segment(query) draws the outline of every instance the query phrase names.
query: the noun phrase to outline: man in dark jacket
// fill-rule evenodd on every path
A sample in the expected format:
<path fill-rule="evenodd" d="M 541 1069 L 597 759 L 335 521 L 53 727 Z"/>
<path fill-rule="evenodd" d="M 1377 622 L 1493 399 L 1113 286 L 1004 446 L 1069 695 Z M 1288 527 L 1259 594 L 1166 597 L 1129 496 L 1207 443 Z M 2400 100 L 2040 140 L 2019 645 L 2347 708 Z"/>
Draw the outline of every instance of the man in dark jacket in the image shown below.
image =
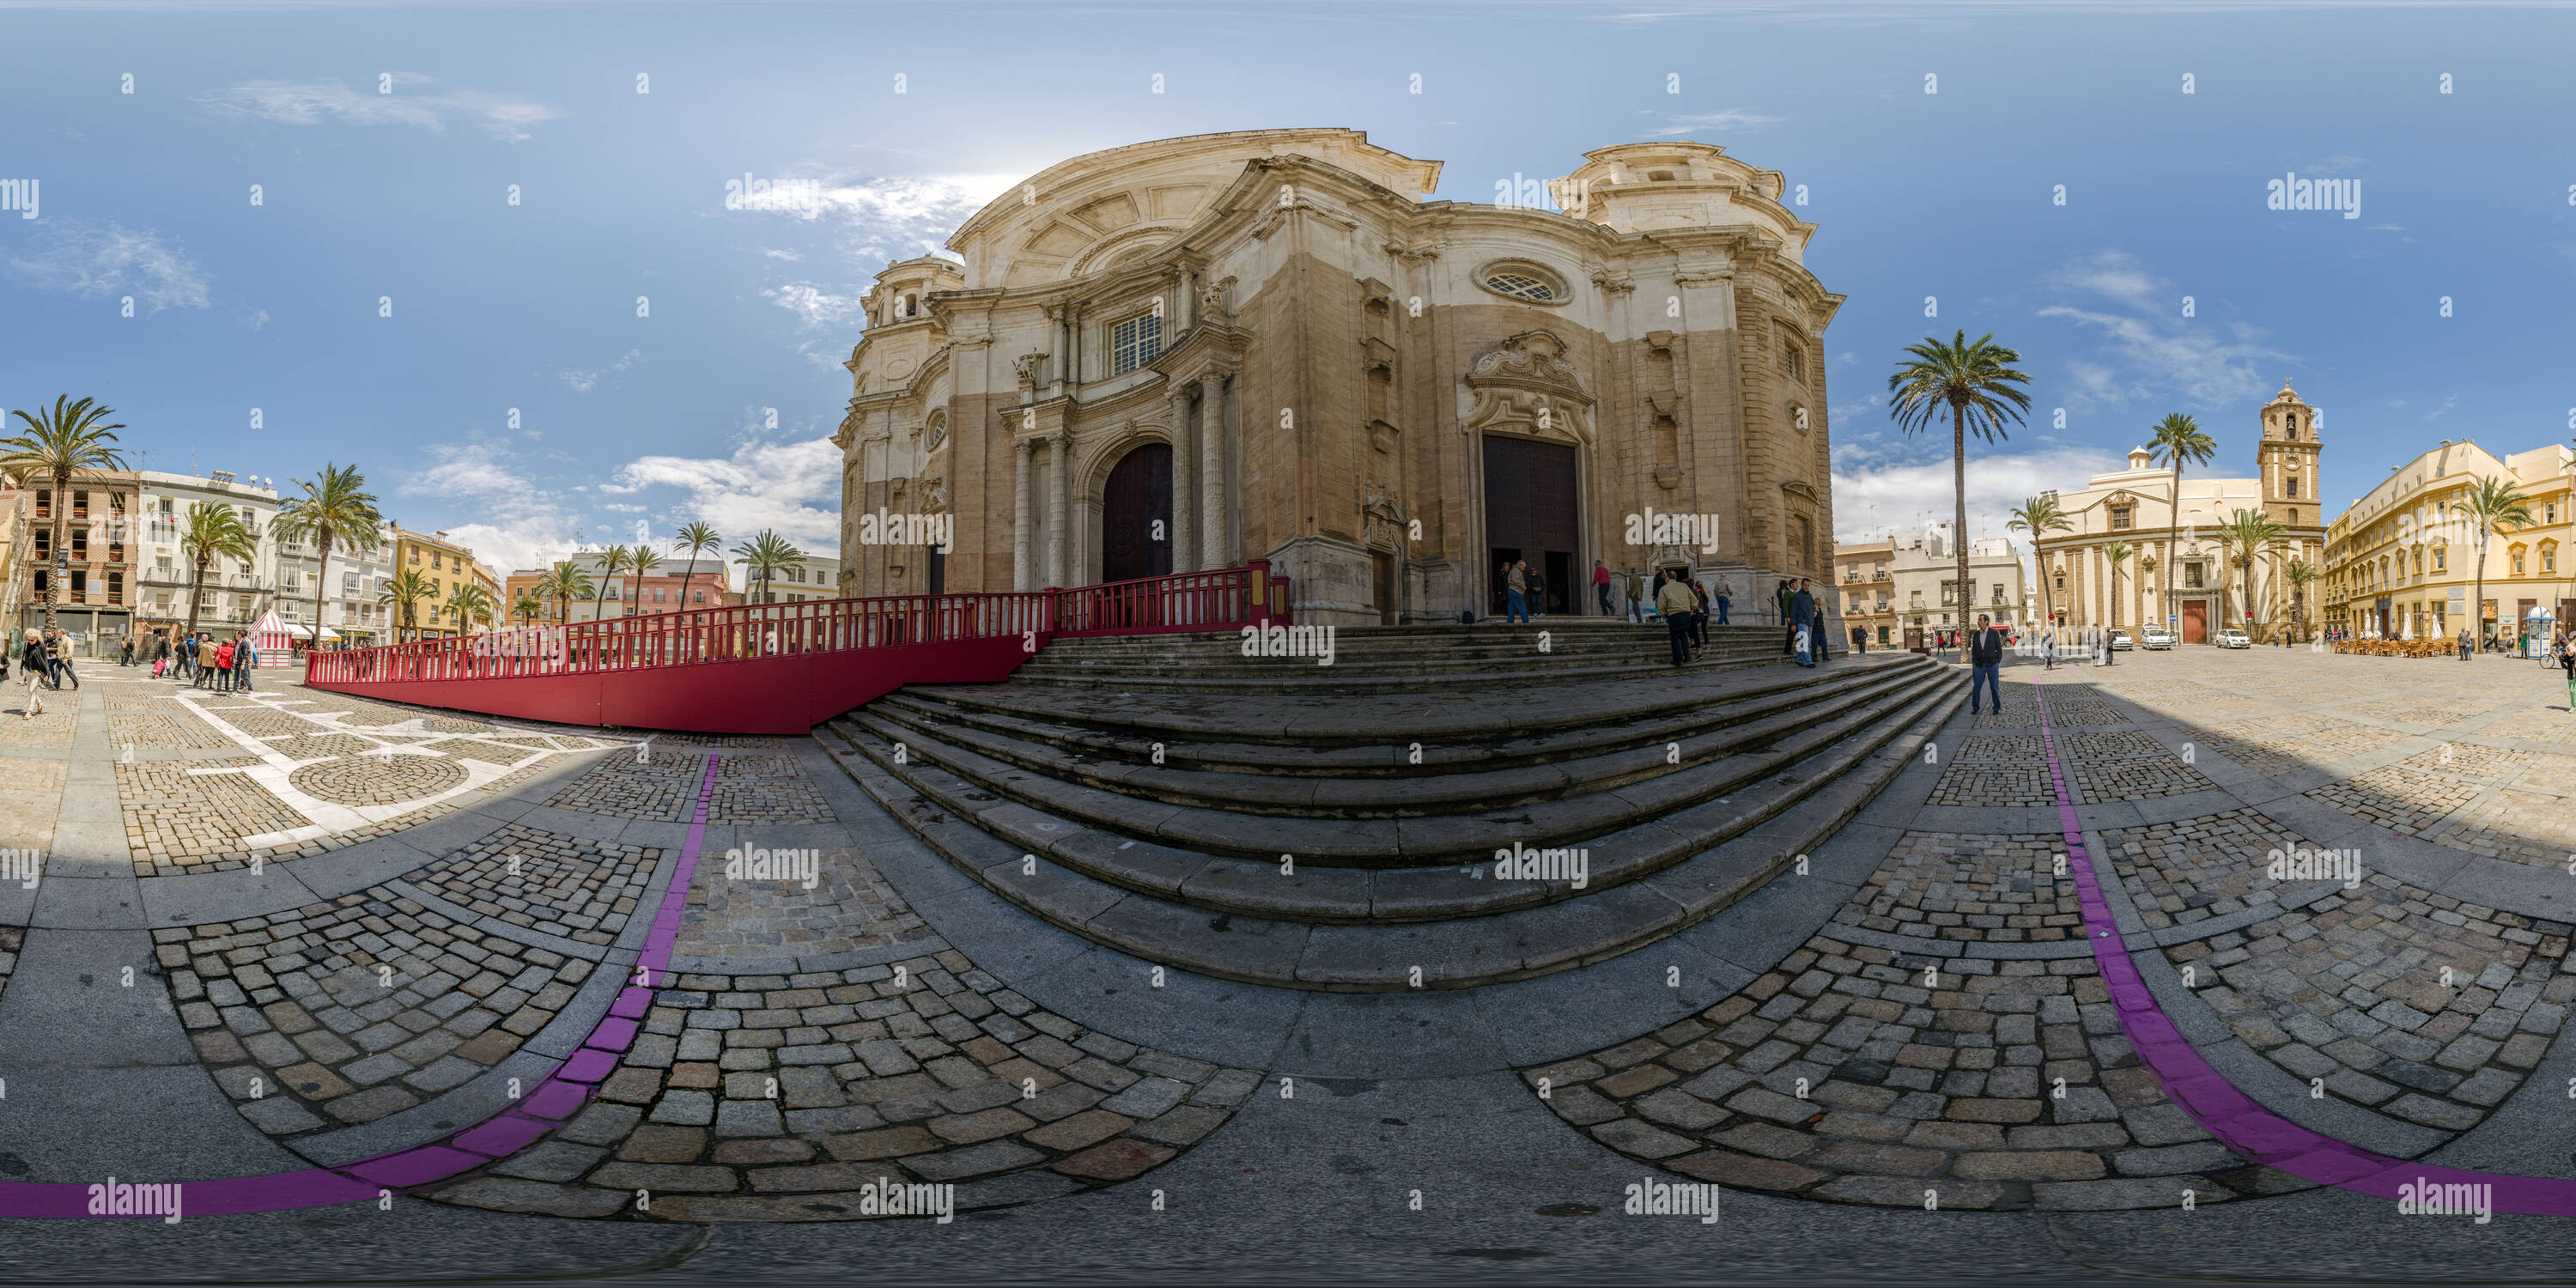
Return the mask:
<path fill-rule="evenodd" d="M 1972 671 L 1971 714 L 1979 713 L 1979 693 L 1981 688 L 1991 699 L 1996 710 L 2000 712 L 1999 673 L 2004 651 L 2002 633 L 1992 628 L 1988 615 L 1979 615 L 1978 629 L 1970 641 L 1969 648 Z"/>
<path fill-rule="evenodd" d="M 1800 583 L 1791 598 L 1789 615 L 1793 634 L 1793 640 L 1797 645 L 1796 660 L 1798 665 L 1810 668 L 1815 667 L 1814 653 L 1817 641 L 1815 635 L 1815 605 L 1813 595 Z"/>

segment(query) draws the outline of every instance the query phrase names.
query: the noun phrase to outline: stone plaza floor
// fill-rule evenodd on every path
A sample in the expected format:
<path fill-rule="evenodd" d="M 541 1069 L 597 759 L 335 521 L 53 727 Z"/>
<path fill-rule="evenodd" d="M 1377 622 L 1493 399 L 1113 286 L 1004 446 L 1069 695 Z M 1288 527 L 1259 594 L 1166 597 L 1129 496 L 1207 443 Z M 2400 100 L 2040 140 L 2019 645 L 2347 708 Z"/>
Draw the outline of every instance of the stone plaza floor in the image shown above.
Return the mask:
<path fill-rule="evenodd" d="M 1701 1225 L 1622 1217 L 1627 1185 L 1709 1181 L 1724 1188 L 1728 1244 L 1779 1268 L 1903 1264 L 1909 1241 L 1992 1238 L 2016 1244 L 2000 1268 L 2190 1270 L 2183 1232 L 2288 1278 L 2332 1268 L 2348 1250 L 2262 1231 L 2332 1225 L 2445 1265 L 2499 1249 L 2402 1223 L 2393 1206 L 2251 1160 L 2225 1143 L 2147 1067 L 2089 936 L 2065 841 L 2071 816 L 2138 973 L 2202 1060 L 2271 1115 L 2374 1154 L 2520 1176 L 2572 1178 L 2567 1088 L 2575 1083 L 2576 723 L 2560 673 L 2496 657 L 2464 663 L 2191 648 L 2092 665 L 2008 665 L 2001 710 L 1957 713 L 1887 790 L 1793 870 L 1711 920 L 1625 956 L 1528 981 L 1446 993 L 1342 995 L 1214 981 L 1141 962 L 1041 923 L 965 878 L 883 811 L 813 739 L 649 736 L 396 708 L 261 674 L 256 692 L 215 694 L 96 664 L 34 720 L 0 697 L 0 981 L 0 1205 L 17 1185 L 338 1175 L 387 1177 L 382 1201 L 277 1206 L 408 1231 L 414 1249 L 487 1247 L 510 1266 L 670 1264 L 824 1256 L 788 1227 L 842 1228 L 834 1255 L 1006 1278 L 1072 1265 L 1219 1271 L 1271 1254 L 1283 1265 L 1431 1273 L 1545 1256 L 1547 1268 L 1651 1268 L 1694 1253 Z M 154 1239 L 225 1238 L 19 1219 L 1 1209 L 1 1277 L 146 1263 Z M 188 1226 L 262 1230 L 265 1274 L 332 1272 L 323 1226 L 207 1212 Z M 959 1223 L 869 1222 L 886 1187 L 951 1185 Z M 391 1162 L 442 1149 L 473 1165 L 406 1179 Z M 2125 1214 L 2080 1255 L 2058 1240 L 2088 1214 Z M 2498 1226 L 2558 1238 L 2559 1218 L 2497 1214 Z M 1303 1232 L 1273 1254 L 1248 1231 L 1269 1221 Z"/>

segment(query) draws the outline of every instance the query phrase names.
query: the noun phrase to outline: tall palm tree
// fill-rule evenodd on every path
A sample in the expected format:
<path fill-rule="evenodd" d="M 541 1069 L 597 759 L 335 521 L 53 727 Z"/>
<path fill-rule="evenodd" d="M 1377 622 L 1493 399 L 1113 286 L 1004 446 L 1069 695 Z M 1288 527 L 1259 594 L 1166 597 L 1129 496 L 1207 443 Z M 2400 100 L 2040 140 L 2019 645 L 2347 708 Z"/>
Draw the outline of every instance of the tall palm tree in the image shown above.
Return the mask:
<path fill-rule="evenodd" d="M 314 541 L 320 559 L 314 595 L 313 631 L 316 648 L 324 628 L 323 601 L 328 586 L 328 560 L 336 537 L 349 537 L 354 545 L 368 546 L 382 521 L 375 496 L 365 490 L 365 477 L 354 467 L 340 467 L 328 462 L 314 481 L 290 480 L 305 494 L 289 499 L 279 508 L 273 529 L 281 539 L 291 542 Z"/>
<path fill-rule="evenodd" d="M 2120 626 L 2120 601 L 2119 588 L 2121 564 L 2133 553 L 2133 547 L 2125 542 L 2116 541 L 2103 546 L 2101 552 L 2110 570 L 2111 592 L 2110 625 L 2115 628 Z"/>
<path fill-rule="evenodd" d="M 600 555 L 601 562 L 600 579 L 593 592 L 595 621 L 603 619 L 602 607 L 607 586 L 614 579 L 627 567 L 631 554 L 629 548 L 622 544 L 611 544 Z"/>
<path fill-rule="evenodd" d="M 2470 613 L 2478 637 L 2482 643 L 2485 636 L 2485 607 L 2483 597 L 2483 579 L 2490 534 L 2508 525 L 2527 526 L 2534 522 L 2526 497 L 2510 482 L 2491 476 L 2481 478 L 2463 493 L 2454 504 L 2454 512 L 2476 527 L 2477 567 Z"/>
<path fill-rule="evenodd" d="M 755 578 L 759 587 L 759 598 L 753 602 L 767 602 L 771 579 L 777 573 L 802 562 L 804 554 L 772 530 L 766 528 L 752 540 L 737 545 L 732 552 L 746 567 L 747 591 Z"/>
<path fill-rule="evenodd" d="M 2043 601 L 2043 620 L 2053 621 L 2045 554 L 2039 547 L 2049 531 L 2072 531 L 2072 526 L 2055 497 L 2043 494 L 2029 497 L 2021 506 L 2011 511 L 2007 530 L 2031 534 Z"/>
<path fill-rule="evenodd" d="M 511 605 L 511 615 L 519 619 L 523 627 L 530 625 L 544 612 L 544 605 L 533 590 L 523 589 Z"/>
<path fill-rule="evenodd" d="M 2178 612 L 2173 606 L 2174 551 L 2183 526 L 2179 504 L 2179 485 L 2185 463 L 2205 464 L 2215 452 L 2215 441 L 2198 426 L 2195 419 L 2182 413 L 2170 413 L 2156 426 L 2148 446 L 2151 460 L 2160 460 L 2172 473 L 2167 550 L 2162 562 L 2164 576 L 2158 611 L 2174 619 L 2169 629 L 2179 629 Z"/>
<path fill-rule="evenodd" d="M 556 621 L 569 625 L 569 603 L 577 598 L 594 595 L 593 583 L 586 572 L 568 561 L 557 561 L 538 589 L 541 598 L 552 600 L 556 606 Z"/>
<path fill-rule="evenodd" d="M 721 537 L 711 526 L 701 521 L 693 521 L 678 529 L 673 541 L 675 553 L 684 555 L 689 562 L 685 568 L 681 591 L 683 609 L 687 606 L 690 582 L 694 572 L 694 562 L 707 552 L 721 547 Z"/>
<path fill-rule="evenodd" d="M 0 470 L 27 480 L 45 480 L 51 484 L 52 549 L 59 569 L 68 548 L 69 487 L 75 482 L 97 478 L 103 471 L 127 469 L 113 432 L 126 426 L 101 423 L 116 413 L 86 397 L 75 401 L 61 394 L 52 409 L 16 410 L 11 413 L 26 426 L 25 431 L 0 441 Z M 47 569 L 44 629 L 55 629 L 59 602 L 67 579 Z"/>
<path fill-rule="evenodd" d="M 635 576 L 635 583 L 633 587 L 635 607 L 632 611 L 640 615 L 642 601 L 641 596 L 643 579 L 662 563 L 661 556 L 648 545 L 639 544 L 629 552 L 629 565 Z"/>
<path fill-rule="evenodd" d="M 1924 430 L 1943 407 L 1953 418 L 1956 577 L 1963 625 L 1971 596 L 1964 472 L 1966 437 L 1971 428 L 1987 443 L 2006 437 L 2004 422 L 2021 423 L 2030 399 L 2015 385 L 2028 383 L 2028 376 L 2012 367 L 2021 357 L 2011 348 L 1994 344 L 1990 334 L 1971 344 L 1960 329 L 1949 344 L 1930 336 L 1905 350 L 1912 358 L 1899 362 L 1889 379 L 1891 413 L 1907 436 Z"/>
<path fill-rule="evenodd" d="M 190 505 L 179 541 L 181 558 L 188 560 L 192 569 L 190 605 L 183 637 L 194 636 L 200 615 L 205 568 L 217 557 L 229 557 L 248 564 L 256 558 L 256 543 L 232 506 L 218 503 L 196 502 Z"/>
<path fill-rule="evenodd" d="M 470 633 L 476 621 L 488 624 L 494 619 L 496 608 L 491 595 L 482 585 L 471 581 L 460 581 L 452 589 L 446 602 L 446 607 L 451 619 L 457 623 L 460 635 Z"/>
<path fill-rule="evenodd" d="M 420 638 L 413 606 L 420 600 L 435 596 L 427 578 L 416 570 L 406 569 L 384 581 L 377 603 L 395 605 L 399 628 L 412 630 L 414 640 Z"/>
<path fill-rule="evenodd" d="M 2243 580 L 2246 612 L 2250 615 L 2256 603 L 2253 567 L 2261 551 L 2282 539 L 2285 529 L 2265 512 L 2239 508 L 2233 511 L 2219 532 L 2220 540 L 2228 551 L 2226 562 L 2240 571 Z M 2235 623 L 2235 608 L 2226 598 L 2226 578 L 2222 577 L 2222 610 L 2229 624 Z"/>
<path fill-rule="evenodd" d="M 2297 624 L 2297 635 L 2306 634 L 2304 613 L 2306 588 L 2324 575 L 2318 568 L 2302 559 L 2295 559 L 2287 566 L 2286 575 L 2292 587 L 2294 620 Z"/>

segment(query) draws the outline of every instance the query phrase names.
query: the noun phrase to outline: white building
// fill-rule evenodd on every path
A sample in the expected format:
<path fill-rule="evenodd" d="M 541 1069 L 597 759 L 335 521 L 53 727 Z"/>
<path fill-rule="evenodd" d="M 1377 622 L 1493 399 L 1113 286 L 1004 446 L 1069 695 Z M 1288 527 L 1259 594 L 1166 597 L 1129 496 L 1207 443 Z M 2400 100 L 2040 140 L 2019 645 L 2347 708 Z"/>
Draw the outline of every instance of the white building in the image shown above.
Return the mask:
<path fill-rule="evenodd" d="M 1893 607 L 1904 630 L 1911 632 L 1973 627 L 1979 613 L 1993 618 L 1998 626 L 2020 628 L 2032 625 L 2028 572 L 2008 538 L 1989 538 L 1970 542 L 1967 605 L 1963 612 L 1957 588 L 1955 549 L 1949 544 L 1949 524 L 1936 524 L 1927 533 L 1897 538 L 1893 556 Z"/>
<path fill-rule="evenodd" d="M 136 616 L 140 630 L 174 639 L 187 625 L 194 593 L 198 629 L 225 633 L 246 629 L 266 612 L 274 598 L 277 543 L 273 529 L 279 502 L 273 481 L 221 471 L 201 476 L 147 470 L 137 471 L 140 538 L 138 543 Z M 192 558 L 182 545 L 190 506 L 203 503 L 235 508 L 255 544 L 255 556 L 249 563 L 220 556 L 209 561 L 199 583 Z"/>
<path fill-rule="evenodd" d="M 806 559 L 772 574 L 765 597 L 757 577 L 752 576 L 747 566 L 743 571 L 746 603 L 784 603 L 841 598 L 846 594 L 839 588 L 841 576 L 837 555 L 810 555 Z"/>
<path fill-rule="evenodd" d="M 394 606 L 376 602 L 394 571 L 394 525 L 385 521 L 374 534 L 334 532 L 327 572 L 330 584 L 321 599 L 325 646 L 361 647 L 396 642 Z M 302 543 L 279 542 L 277 549 L 278 612 L 298 640 L 310 638 L 317 580 L 325 574 L 318 547 L 309 541 Z"/>

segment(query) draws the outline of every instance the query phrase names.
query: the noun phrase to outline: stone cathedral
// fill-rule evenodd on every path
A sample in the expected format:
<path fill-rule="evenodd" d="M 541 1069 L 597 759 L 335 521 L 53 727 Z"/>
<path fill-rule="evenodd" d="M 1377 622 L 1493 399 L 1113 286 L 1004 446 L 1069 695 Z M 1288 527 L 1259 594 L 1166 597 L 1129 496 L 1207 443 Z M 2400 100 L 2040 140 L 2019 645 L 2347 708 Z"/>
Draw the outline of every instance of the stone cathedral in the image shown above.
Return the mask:
<path fill-rule="evenodd" d="M 1276 129 L 1202 135 L 1125 146 L 1056 163 L 972 216 L 947 243 L 959 260 L 927 256 L 888 265 L 866 298 L 867 326 L 849 361 L 855 390 L 836 440 L 844 451 L 844 574 L 851 594 L 871 596 L 1070 586 L 1267 561 L 1291 582 L 1298 620 L 1347 625 L 1453 620 L 1501 612 L 1500 565 L 1521 559 L 1546 576 L 1549 611 L 1591 612 L 1590 568 L 1726 572 L 1745 611 L 1767 606 L 1774 576 L 1828 576 L 1833 559 L 1823 334 L 1840 303 L 1802 264 L 1813 226 L 1783 204 L 1784 178 L 1693 142 L 1636 143 L 1594 150 L 1541 201 L 1429 202 L 1441 164 L 1398 155 L 1347 129 Z M 913 515 L 954 519 L 949 550 L 889 541 L 928 530 Z M 1694 524 L 1656 522 L 1715 516 L 1714 542 Z"/>

